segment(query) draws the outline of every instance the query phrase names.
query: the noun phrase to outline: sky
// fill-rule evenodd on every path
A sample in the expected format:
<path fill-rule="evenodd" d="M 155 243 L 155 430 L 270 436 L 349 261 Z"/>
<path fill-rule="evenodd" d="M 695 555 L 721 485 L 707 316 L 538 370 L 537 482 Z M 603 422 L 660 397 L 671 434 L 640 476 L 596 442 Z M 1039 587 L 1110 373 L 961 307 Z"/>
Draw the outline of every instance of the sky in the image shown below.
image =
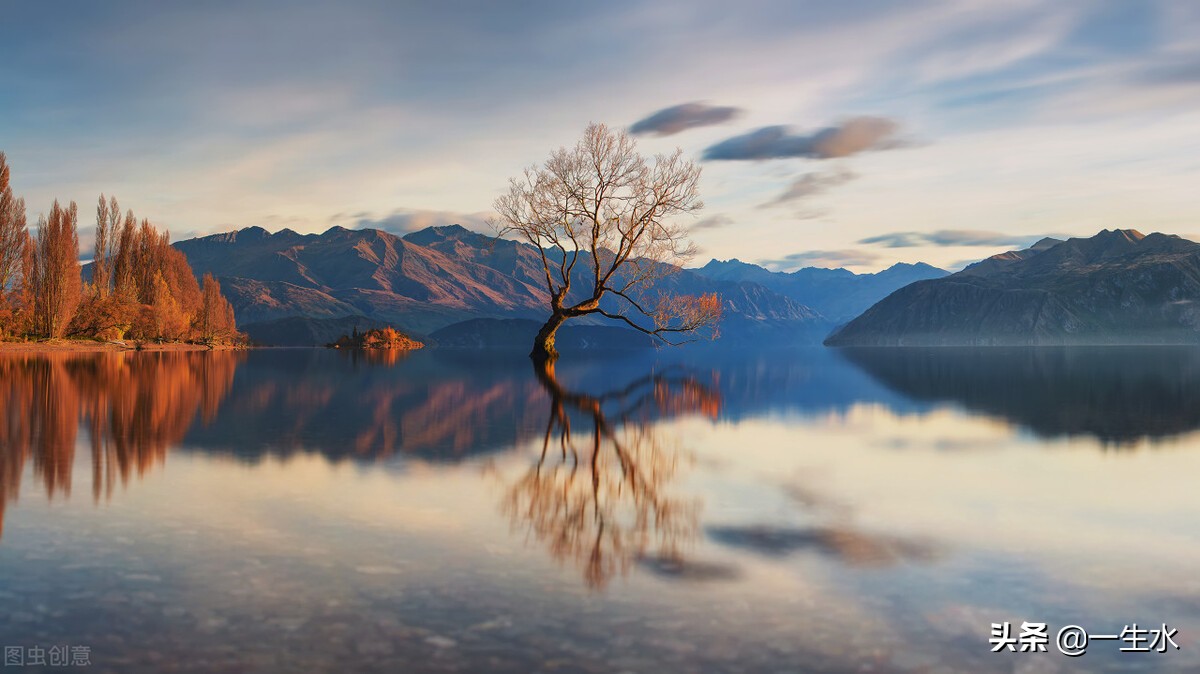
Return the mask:
<path fill-rule="evenodd" d="M 249 226 L 317 233 L 335 225 L 404 231 L 457 222 L 486 233 L 493 201 L 523 168 L 576 141 L 590 121 L 630 130 L 648 155 L 681 150 L 702 165 L 703 212 L 686 221 L 701 252 L 693 263 L 735 258 L 781 270 L 822 265 L 869 273 L 899 262 L 921 261 L 950 268 L 1049 236 L 1088 236 L 1108 227 L 1200 235 L 1200 2 L 1135 0 L 824 2 L 689 1 L 527 2 L 272 1 L 183 3 L 0 0 L 0 150 L 8 155 L 14 189 L 28 202 L 31 222 L 56 199 L 78 201 L 87 216 L 102 191 L 172 232 L 174 240 Z"/>

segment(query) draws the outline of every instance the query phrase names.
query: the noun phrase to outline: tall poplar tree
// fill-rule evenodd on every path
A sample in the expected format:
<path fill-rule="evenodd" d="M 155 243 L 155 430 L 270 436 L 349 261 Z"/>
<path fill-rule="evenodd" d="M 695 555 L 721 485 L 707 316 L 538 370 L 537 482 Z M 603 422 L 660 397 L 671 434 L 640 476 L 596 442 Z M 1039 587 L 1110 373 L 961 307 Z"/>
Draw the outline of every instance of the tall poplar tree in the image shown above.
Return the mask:
<path fill-rule="evenodd" d="M 34 256 L 33 290 L 34 308 L 34 328 L 36 333 L 42 336 L 52 338 L 62 337 L 75 312 L 80 300 L 82 285 L 79 262 L 78 223 L 78 208 L 74 201 L 65 209 L 55 200 L 48 218 L 40 217 Z"/>

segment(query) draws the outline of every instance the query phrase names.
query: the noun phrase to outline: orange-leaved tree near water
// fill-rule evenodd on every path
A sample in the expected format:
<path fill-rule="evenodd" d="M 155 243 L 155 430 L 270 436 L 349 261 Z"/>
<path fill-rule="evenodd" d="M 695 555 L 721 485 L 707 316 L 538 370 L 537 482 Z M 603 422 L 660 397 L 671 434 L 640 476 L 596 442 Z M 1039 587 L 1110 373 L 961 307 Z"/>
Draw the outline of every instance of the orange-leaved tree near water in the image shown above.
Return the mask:
<path fill-rule="evenodd" d="M 34 329 L 37 334 L 51 338 L 63 337 L 81 299 L 82 284 L 79 267 L 78 211 L 74 201 L 65 208 L 55 201 L 48 216 L 39 218 L 33 264 Z"/>
<path fill-rule="evenodd" d="M 197 326 L 201 339 L 207 342 L 224 342 L 236 337 L 236 327 L 232 305 L 221 293 L 220 284 L 211 274 L 205 273 L 202 282 L 202 302 Z"/>
<path fill-rule="evenodd" d="M 189 340 L 220 344 L 238 339 L 231 308 L 216 285 L 209 289 L 207 299 L 183 253 L 171 246 L 168 232 L 159 230 L 146 219 L 139 223 L 130 211 L 119 228 L 106 233 L 106 238 L 114 242 L 104 254 L 99 275 L 93 261 L 93 278 L 72 328 L 72 334 L 114 339 L 127 337 L 142 340 Z M 115 222 L 109 210 L 109 224 Z"/>
<path fill-rule="evenodd" d="M 172 340 L 203 341 L 208 344 L 240 341 L 231 306 L 213 279 L 212 287 L 203 292 L 184 254 L 170 245 L 169 234 L 143 219 L 139 222 L 131 210 L 122 215 L 117 198 L 101 195 L 96 210 L 96 243 L 90 264 L 91 282 L 83 283 L 78 236 L 78 208 L 73 201 L 66 208 L 55 202 L 48 216 L 39 218 L 36 241 L 27 233 L 24 201 L 14 196 L 9 183 L 10 171 L 4 154 L 0 152 L 0 337 L 87 337 L 103 339 Z"/>
<path fill-rule="evenodd" d="M 494 225 L 501 236 L 512 235 L 536 247 L 540 254 L 551 313 L 535 339 L 531 355 L 535 360 L 555 360 L 555 333 L 567 319 L 595 314 L 613 319 L 669 345 L 701 336 L 716 337 L 722 304 L 717 295 L 656 295 L 658 281 L 678 271 L 696 253 L 685 226 L 674 219 L 698 212 L 703 206 L 698 194 L 699 166 L 682 156 L 682 150 L 648 159 L 638 152 L 634 140 L 624 131 L 613 130 L 601 124 L 590 124 L 574 148 L 559 148 L 540 166 L 532 166 L 510 181 L 510 190 L 493 204 L 500 218 Z"/>
<path fill-rule="evenodd" d="M 5 154 L 0 151 L 0 338 L 18 331 L 24 332 L 23 326 L 28 322 L 28 305 L 21 301 L 28 284 L 24 283 L 24 277 L 27 266 L 23 260 L 32 252 L 32 244 L 26 228 L 26 212 L 24 200 L 15 196 L 10 185 L 10 172 Z"/>

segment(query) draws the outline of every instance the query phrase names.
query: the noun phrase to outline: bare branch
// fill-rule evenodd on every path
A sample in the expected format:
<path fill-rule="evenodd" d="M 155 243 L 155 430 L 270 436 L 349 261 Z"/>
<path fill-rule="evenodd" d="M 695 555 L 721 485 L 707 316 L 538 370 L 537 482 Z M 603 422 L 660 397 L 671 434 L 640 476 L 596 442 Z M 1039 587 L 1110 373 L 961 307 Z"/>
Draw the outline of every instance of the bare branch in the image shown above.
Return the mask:
<path fill-rule="evenodd" d="M 495 209 L 500 217 L 496 227 L 499 235 L 514 234 L 540 249 L 553 313 L 539 338 L 547 341 L 547 354 L 553 351 L 553 332 L 565 318 L 597 312 L 632 324 L 628 317 L 599 309 L 609 293 L 618 297 L 655 322 L 650 334 L 693 332 L 713 327 L 720 318 L 720 301 L 713 299 L 702 312 L 686 302 L 645 310 L 646 302 L 634 295 L 648 291 L 691 259 L 695 249 L 687 237 L 687 230 L 674 219 L 697 212 L 703 206 L 698 194 L 700 168 L 680 151 L 648 158 L 638 153 L 635 141 L 625 132 L 592 123 L 574 147 L 555 150 L 543 165 L 527 168 L 521 176 L 510 181 L 509 192 L 496 200 Z M 564 303 L 575 280 L 592 287 L 571 306 Z M 578 272 L 579 257 L 590 257 L 587 272 Z M 591 273 L 591 279 L 576 279 L 581 273 Z"/>

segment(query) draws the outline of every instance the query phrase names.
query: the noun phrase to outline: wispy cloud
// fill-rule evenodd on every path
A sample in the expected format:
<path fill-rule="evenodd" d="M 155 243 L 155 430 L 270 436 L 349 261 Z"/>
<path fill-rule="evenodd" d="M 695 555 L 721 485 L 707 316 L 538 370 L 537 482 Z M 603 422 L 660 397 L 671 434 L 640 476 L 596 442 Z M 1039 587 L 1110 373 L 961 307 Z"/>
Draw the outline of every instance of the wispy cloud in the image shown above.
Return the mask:
<path fill-rule="evenodd" d="M 634 134 L 653 134 L 659 136 L 669 136 L 693 128 L 718 124 L 729 121 L 740 115 L 742 111 L 738 108 L 729 106 L 714 106 L 699 102 L 689 102 L 662 109 L 630 125 L 630 132 Z"/>
<path fill-rule="evenodd" d="M 794 180 L 784 192 L 774 199 L 759 206 L 761 208 L 786 204 L 811 197 L 828 191 L 833 188 L 846 183 L 857 178 L 857 174 L 845 168 L 840 168 L 828 171 L 816 171 L 805 174 Z"/>
<path fill-rule="evenodd" d="M 890 233 L 868 237 L 858 241 L 862 244 L 879 245 L 890 248 L 897 248 L 927 246 L 1009 246 L 1026 247 L 1050 235 L 1016 235 L 990 231 L 968 230 L 948 230 L 944 229 L 927 232 L 910 231 Z"/>
<path fill-rule="evenodd" d="M 770 126 L 724 140 L 709 147 L 704 151 L 703 158 L 707 160 L 757 160 L 798 157 L 817 159 L 826 159 L 850 156 L 864 151 L 890 149 L 902 145 L 896 135 L 900 126 L 894 121 L 883 117 L 864 116 L 847 119 L 836 125 L 824 128 L 809 134 L 795 134 L 786 126 Z"/>
<path fill-rule="evenodd" d="M 378 229 L 397 234 L 403 234 L 431 227 L 458 224 L 469 229 L 480 232 L 491 231 L 487 221 L 492 214 L 487 212 L 469 213 L 460 213 L 449 211 L 402 209 L 382 214 L 368 212 L 340 213 L 330 217 L 330 224 L 346 226 L 359 229 Z"/>
<path fill-rule="evenodd" d="M 714 215 L 702 218 L 689 227 L 691 231 L 722 228 L 734 223 L 733 219 L 723 214 L 714 214 Z"/>
<path fill-rule="evenodd" d="M 808 251 L 789 254 L 779 258 L 760 260 L 760 263 L 769 268 L 780 271 L 787 271 L 810 266 L 835 268 L 836 267 L 858 267 L 869 266 L 875 263 L 880 259 L 880 255 L 871 251 L 856 249 L 843 249 L 839 250 L 822 250 Z"/>

